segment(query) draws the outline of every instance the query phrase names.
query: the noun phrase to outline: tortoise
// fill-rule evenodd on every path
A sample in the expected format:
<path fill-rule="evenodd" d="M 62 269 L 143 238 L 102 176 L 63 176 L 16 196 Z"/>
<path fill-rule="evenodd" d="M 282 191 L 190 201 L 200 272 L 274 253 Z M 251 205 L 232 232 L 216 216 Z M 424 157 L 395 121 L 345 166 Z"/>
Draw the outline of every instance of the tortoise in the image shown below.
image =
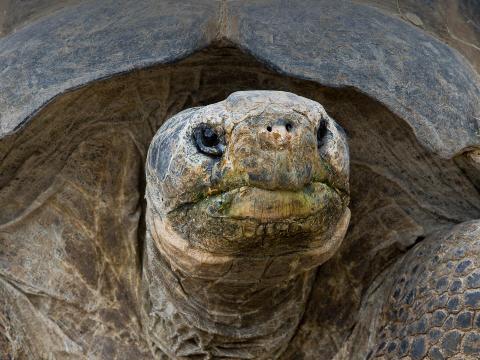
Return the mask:
<path fill-rule="evenodd" d="M 34 359 L 271 358 L 291 359 L 440 358 L 477 359 L 480 355 L 479 272 L 480 164 L 478 57 L 465 47 L 475 30 L 467 16 L 479 13 L 478 4 L 459 1 L 457 9 L 448 11 L 450 30 L 465 31 L 462 36 L 448 37 L 440 24 L 446 2 L 399 4 L 400 14 L 369 0 L 356 2 L 308 1 L 297 3 L 270 0 L 246 2 L 212 1 L 181 2 L 146 1 L 88 2 L 69 5 L 0 38 L 0 354 L 6 358 Z M 308 256 L 319 242 L 329 243 L 328 251 Z M 250 216 L 252 212 L 264 222 L 258 227 Z M 318 217 L 305 223 L 299 215 Z"/>

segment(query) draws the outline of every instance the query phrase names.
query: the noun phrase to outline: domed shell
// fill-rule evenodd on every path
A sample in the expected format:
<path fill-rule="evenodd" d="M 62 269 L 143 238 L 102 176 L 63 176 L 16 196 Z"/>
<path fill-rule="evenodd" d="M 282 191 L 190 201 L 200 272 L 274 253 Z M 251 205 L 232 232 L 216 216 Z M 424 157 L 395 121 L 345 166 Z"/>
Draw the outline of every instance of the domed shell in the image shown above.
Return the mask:
<path fill-rule="evenodd" d="M 205 0 L 201 1 L 165 1 L 143 0 L 134 2 L 123 1 L 112 3 L 92 2 L 70 6 L 42 18 L 0 39 L 0 138 L 14 132 L 33 119 L 38 111 L 53 99 L 65 92 L 94 81 L 148 66 L 175 62 L 217 41 L 242 49 L 279 73 L 337 88 L 353 88 L 383 104 L 409 124 L 421 144 L 446 159 L 480 144 L 479 128 L 480 108 L 480 78 L 471 66 L 458 52 L 416 26 L 422 24 L 417 15 L 408 13 L 410 24 L 368 5 L 324 0 L 293 2 L 274 0 L 255 2 Z"/>

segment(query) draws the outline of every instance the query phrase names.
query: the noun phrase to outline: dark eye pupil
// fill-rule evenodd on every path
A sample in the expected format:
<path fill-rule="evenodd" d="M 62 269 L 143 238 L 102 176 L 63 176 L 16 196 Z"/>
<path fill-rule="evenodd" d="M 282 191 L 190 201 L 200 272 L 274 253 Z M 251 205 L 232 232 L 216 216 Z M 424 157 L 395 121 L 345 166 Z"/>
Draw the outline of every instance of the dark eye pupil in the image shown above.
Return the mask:
<path fill-rule="evenodd" d="M 201 124 L 194 129 L 193 135 L 193 139 L 195 143 L 197 148 L 201 153 L 215 157 L 220 157 L 223 153 L 225 146 L 224 142 L 223 137 L 216 132 L 213 128 L 206 124 Z"/>
<path fill-rule="evenodd" d="M 217 145 L 218 145 L 219 141 L 218 135 L 216 134 L 214 130 L 208 127 L 205 127 L 203 130 L 203 142 L 205 146 L 209 147 L 213 147 Z"/>
<path fill-rule="evenodd" d="M 323 145 L 323 143 L 324 139 L 327 134 L 328 129 L 327 128 L 327 124 L 325 120 L 321 120 L 317 133 L 317 141 L 319 146 Z"/>

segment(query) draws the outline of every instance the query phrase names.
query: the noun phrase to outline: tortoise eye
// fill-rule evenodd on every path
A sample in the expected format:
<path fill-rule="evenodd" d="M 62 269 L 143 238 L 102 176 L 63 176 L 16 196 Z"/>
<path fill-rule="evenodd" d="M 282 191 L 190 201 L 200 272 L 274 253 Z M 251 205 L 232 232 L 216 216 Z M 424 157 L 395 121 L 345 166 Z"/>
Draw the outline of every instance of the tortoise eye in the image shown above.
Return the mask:
<path fill-rule="evenodd" d="M 320 122 L 319 127 L 317 131 L 317 143 L 319 149 L 322 145 L 323 145 L 328 131 L 327 124 L 326 120 L 322 119 Z"/>
<path fill-rule="evenodd" d="M 202 135 L 202 141 L 205 146 L 209 147 L 213 147 L 217 146 L 219 142 L 219 138 L 215 131 L 209 127 L 205 127 L 203 130 Z"/>
<path fill-rule="evenodd" d="M 224 145 L 221 140 L 221 136 L 211 126 L 204 124 L 200 124 L 194 131 L 194 140 L 197 147 L 200 152 L 209 155 L 213 156 L 218 157 L 222 155 L 224 150 Z"/>

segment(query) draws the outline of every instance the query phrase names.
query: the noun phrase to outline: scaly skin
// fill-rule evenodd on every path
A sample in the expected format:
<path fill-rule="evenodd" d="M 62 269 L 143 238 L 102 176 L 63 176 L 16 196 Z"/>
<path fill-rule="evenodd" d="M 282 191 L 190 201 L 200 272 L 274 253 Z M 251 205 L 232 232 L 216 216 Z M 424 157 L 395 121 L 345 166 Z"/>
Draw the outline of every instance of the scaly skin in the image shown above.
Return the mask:
<path fill-rule="evenodd" d="M 376 345 L 371 351 L 368 358 L 383 359 L 430 359 L 434 360 L 447 359 L 480 359 L 480 220 L 459 224 L 445 234 L 434 235 L 417 245 L 395 264 L 389 274 L 396 279 L 393 285 L 384 293 L 385 301 L 382 311 L 379 315 L 379 332 L 377 336 Z"/>

